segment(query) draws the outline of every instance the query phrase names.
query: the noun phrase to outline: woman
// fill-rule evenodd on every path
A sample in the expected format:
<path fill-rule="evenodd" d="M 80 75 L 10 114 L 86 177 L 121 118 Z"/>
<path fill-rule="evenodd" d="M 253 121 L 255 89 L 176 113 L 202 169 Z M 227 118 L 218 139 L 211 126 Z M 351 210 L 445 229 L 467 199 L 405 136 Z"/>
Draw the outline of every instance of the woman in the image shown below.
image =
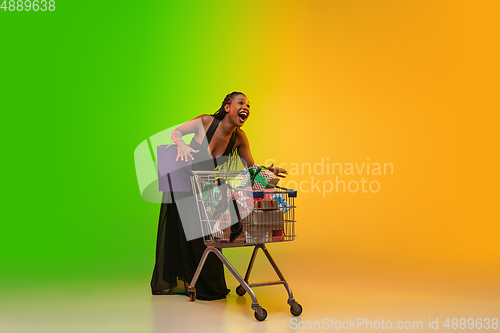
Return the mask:
<path fill-rule="evenodd" d="M 216 168 L 224 170 L 235 170 L 238 155 L 247 166 L 255 165 L 250 150 L 248 140 L 244 132 L 240 128 L 247 120 L 250 114 L 250 104 L 247 97 L 242 92 L 233 92 L 226 96 L 219 110 L 212 115 L 202 115 L 179 127 L 172 132 L 172 139 L 177 145 L 177 160 L 187 161 L 189 159 L 193 160 L 193 170 L 207 170 Z M 187 242 L 179 215 L 178 208 L 175 202 L 175 198 L 186 198 L 189 194 L 174 193 L 172 203 L 165 203 L 161 204 L 156 253 L 156 261 L 151 284 L 152 294 L 187 294 L 186 291 L 206 247 L 201 237 Z M 226 285 L 222 262 L 211 252 L 206 261 L 196 285 L 197 299 L 206 300 L 212 300 L 224 298 L 230 292 Z M 281 173 L 287 174 L 286 170 L 272 166 L 268 168 L 278 176 L 282 177 Z M 182 136 L 194 132 L 194 137 L 189 146 L 183 141 Z M 196 209 L 191 209 L 193 220 L 197 219 Z M 176 289 L 179 280 L 183 282 L 184 288 Z"/>

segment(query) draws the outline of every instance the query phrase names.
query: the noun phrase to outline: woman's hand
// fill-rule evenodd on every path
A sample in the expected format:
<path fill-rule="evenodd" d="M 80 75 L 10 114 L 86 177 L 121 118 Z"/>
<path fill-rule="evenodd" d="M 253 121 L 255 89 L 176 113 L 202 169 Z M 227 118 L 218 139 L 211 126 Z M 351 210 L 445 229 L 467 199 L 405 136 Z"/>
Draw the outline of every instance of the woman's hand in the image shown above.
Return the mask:
<path fill-rule="evenodd" d="M 194 160 L 194 157 L 190 154 L 193 153 L 198 153 L 199 151 L 200 150 L 195 150 L 189 146 L 182 140 L 178 140 L 177 142 L 178 154 L 177 152 L 176 162 L 180 157 L 181 161 L 188 161 L 188 156 L 192 160 Z"/>
<path fill-rule="evenodd" d="M 286 170 L 282 168 L 278 167 L 274 167 L 274 163 L 267 167 L 268 170 L 272 172 L 277 176 L 283 178 L 285 178 L 285 176 L 279 174 L 282 173 L 286 175 L 288 174 Z"/>

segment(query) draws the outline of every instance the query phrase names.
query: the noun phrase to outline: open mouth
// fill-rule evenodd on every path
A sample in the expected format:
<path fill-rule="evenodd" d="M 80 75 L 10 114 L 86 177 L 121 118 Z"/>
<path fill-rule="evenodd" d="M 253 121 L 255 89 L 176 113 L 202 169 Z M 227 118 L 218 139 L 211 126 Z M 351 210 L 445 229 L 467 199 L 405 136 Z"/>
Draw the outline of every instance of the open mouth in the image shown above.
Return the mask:
<path fill-rule="evenodd" d="M 240 111 L 238 114 L 238 116 L 241 122 L 243 122 L 247 119 L 249 115 L 248 111 Z"/>

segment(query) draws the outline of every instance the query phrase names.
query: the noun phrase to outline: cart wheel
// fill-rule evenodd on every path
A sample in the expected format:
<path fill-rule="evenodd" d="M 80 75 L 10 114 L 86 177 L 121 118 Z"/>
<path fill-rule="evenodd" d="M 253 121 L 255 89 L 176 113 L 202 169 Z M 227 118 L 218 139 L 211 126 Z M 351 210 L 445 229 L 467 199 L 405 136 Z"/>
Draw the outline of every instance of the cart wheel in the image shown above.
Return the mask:
<path fill-rule="evenodd" d="M 302 306 L 298 303 L 293 303 L 290 307 L 290 311 L 292 315 L 297 316 L 299 316 L 302 312 L 303 311 Z"/>
<path fill-rule="evenodd" d="M 259 321 L 264 321 L 267 317 L 267 311 L 263 308 L 261 308 L 262 314 L 262 316 L 259 315 L 257 310 L 256 312 L 255 310 L 254 314 L 255 318 Z"/>
<path fill-rule="evenodd" d="M 246 291 L 240 284 L 236 289 L 236 291 L 237 295 L 241 296 L 245 295 Z"/>
<path fill-rule="evenodd" d="M 196 299 L 196 292 L 195 290 L 193 291 L 188 291 L 188 295 L 190 299 L 191 302 L 194 302 Z"/>

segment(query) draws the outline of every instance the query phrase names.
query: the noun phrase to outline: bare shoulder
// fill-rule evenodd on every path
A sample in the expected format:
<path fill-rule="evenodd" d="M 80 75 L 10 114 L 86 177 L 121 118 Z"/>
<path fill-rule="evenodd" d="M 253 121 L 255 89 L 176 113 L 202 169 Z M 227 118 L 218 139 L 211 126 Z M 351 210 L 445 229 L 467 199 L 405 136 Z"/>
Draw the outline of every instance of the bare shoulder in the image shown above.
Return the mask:
<path fill-rule="evenodd" d="M 212 115 L 207 114 L 203 114 L 194 118 L 191 122 L 194 124 L 197 124 L 197 127 L 200 127 L 199 129 L 200 130 L 203 128 L 206 129 L 209 127 L 212 122 L 214 118 Z M 200 125 L 199 119 L 201 122 L 202 127 Z"/>
<path fill-rule="evenodd" d="M 213 116 L 208 114 L 204 114 L 197 117 L 197 119 L 201 119 L 204 127 L 208 127 L 210 125 L 214 118 Z"/>
<path fill-rule="evenodd" d="M 236 138 L 239 143 L 244 145 L 248 145 L 248 140 L 246 135 L 244 131 L 240 128 L 239 128 L 237 132 L 237 136 Z"/>

